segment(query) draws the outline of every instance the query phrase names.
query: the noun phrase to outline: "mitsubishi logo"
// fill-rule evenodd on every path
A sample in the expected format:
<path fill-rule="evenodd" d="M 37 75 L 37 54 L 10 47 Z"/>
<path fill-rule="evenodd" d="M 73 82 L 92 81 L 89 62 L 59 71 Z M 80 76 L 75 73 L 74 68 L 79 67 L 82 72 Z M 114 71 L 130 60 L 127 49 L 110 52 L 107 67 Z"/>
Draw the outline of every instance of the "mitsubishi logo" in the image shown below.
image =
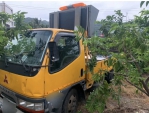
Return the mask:
<path fill-rule="evenodd" d="M 5 74 L 4 82 L 8 84 L 7 76 Z"/>

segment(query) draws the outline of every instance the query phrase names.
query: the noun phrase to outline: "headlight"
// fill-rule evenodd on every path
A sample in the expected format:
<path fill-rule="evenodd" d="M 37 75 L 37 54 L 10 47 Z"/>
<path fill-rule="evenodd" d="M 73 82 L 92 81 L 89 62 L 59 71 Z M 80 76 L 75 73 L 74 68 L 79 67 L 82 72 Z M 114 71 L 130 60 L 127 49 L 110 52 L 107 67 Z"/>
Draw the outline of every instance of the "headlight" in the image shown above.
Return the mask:
<path fill-rule="evenodd" d="M 19 99 L 19 105 L 24 106 L 22 107 L 26 107 L 26 101 L 25 101 L 21 99 Z"/>
<path fill-rule="evenodd" d="M 34 110 L 34 103 L 28 102 L 26 102 L 26 108 Z"/>
<path fill-rule="evenodd" d="M 42 103 L 35 103 L 35 111 L 40 111 L 44 109 L 44 104 Z"/>
<path fill-rule="evenodd" d="M 44 102 L 38 103 L 27 102 L 27 101 L 21 99 L 17 99 L 19 100 L 19 105 L 23 107 L 27 108 L 31 110 L 37 111 L 41 111 L 44 110 Z"/>

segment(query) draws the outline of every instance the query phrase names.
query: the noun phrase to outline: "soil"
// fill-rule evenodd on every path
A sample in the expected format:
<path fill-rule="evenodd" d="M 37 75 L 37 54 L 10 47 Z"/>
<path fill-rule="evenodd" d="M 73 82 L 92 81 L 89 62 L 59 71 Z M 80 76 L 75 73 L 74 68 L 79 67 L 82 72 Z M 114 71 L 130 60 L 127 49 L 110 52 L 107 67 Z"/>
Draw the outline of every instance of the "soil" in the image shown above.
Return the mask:
<path fill-rule="evenodd" d="M 124 81 L 124 86 L 122 86 L 122 90 L 120 102 L 120 106 L 118 106 L 117 101 L 115 101 L 111 99 L 108 100 L 105 111 L 103 112 L 106 113 L 149 113 L 149 97 L 144 94 L 140 92 L 136 93 L 136 88 L 132 86 L 125 82 Z M 79 103 L 82 105 L 79 105 L 78 109 L 78 113 L 89 113 L 86 108 L 84 107 L 85 103 Z M 99 112 L 94 112 L 97 113 Z"/>

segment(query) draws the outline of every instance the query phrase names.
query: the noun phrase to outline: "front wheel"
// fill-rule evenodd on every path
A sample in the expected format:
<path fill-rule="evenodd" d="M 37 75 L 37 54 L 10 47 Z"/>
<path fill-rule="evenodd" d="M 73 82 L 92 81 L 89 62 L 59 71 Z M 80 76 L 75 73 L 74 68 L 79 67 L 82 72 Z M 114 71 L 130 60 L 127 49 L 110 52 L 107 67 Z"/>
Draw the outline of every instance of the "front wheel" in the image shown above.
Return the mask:
<path fill-rule="evenodd" d="M 111 73 L 106 73 L 105 78 L 105 80 L 109 83 L 111 83 L 111 80 L 114 79 L 114 74 L 112 69 L 110 72 Z"/>
<path fill-rule="evenodd" d="M 78 94 L 76 89 L 71 89 L 73 90 L 70 90 L 65 99 L 64 103 L 63 104 L 63 108 L 62 113 L 76 113 L 78 104 Z"/>

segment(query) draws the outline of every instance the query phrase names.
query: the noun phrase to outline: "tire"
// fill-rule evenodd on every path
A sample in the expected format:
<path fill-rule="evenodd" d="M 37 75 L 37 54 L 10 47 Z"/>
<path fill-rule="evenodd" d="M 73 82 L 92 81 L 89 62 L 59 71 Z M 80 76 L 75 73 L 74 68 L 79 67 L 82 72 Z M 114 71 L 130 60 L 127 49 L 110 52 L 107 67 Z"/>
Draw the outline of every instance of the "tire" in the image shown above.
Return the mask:
<path fill-rule="evenodd" d="M 76 89 L 71 89 L 67 95 L 63 104 L 63 106 L 62 113 L 76 113 L 78 104 L 78 94 Z"/>
<path fill-rule="evenodd" d="M 107 73 L 105 77 L 105 80 L 108 81 L 106 82 L 110 84 L 112 79 L 114 79 L 114 74 L 112 73 Z M 113 72 L 113 70 L 110 71 Z"/>

